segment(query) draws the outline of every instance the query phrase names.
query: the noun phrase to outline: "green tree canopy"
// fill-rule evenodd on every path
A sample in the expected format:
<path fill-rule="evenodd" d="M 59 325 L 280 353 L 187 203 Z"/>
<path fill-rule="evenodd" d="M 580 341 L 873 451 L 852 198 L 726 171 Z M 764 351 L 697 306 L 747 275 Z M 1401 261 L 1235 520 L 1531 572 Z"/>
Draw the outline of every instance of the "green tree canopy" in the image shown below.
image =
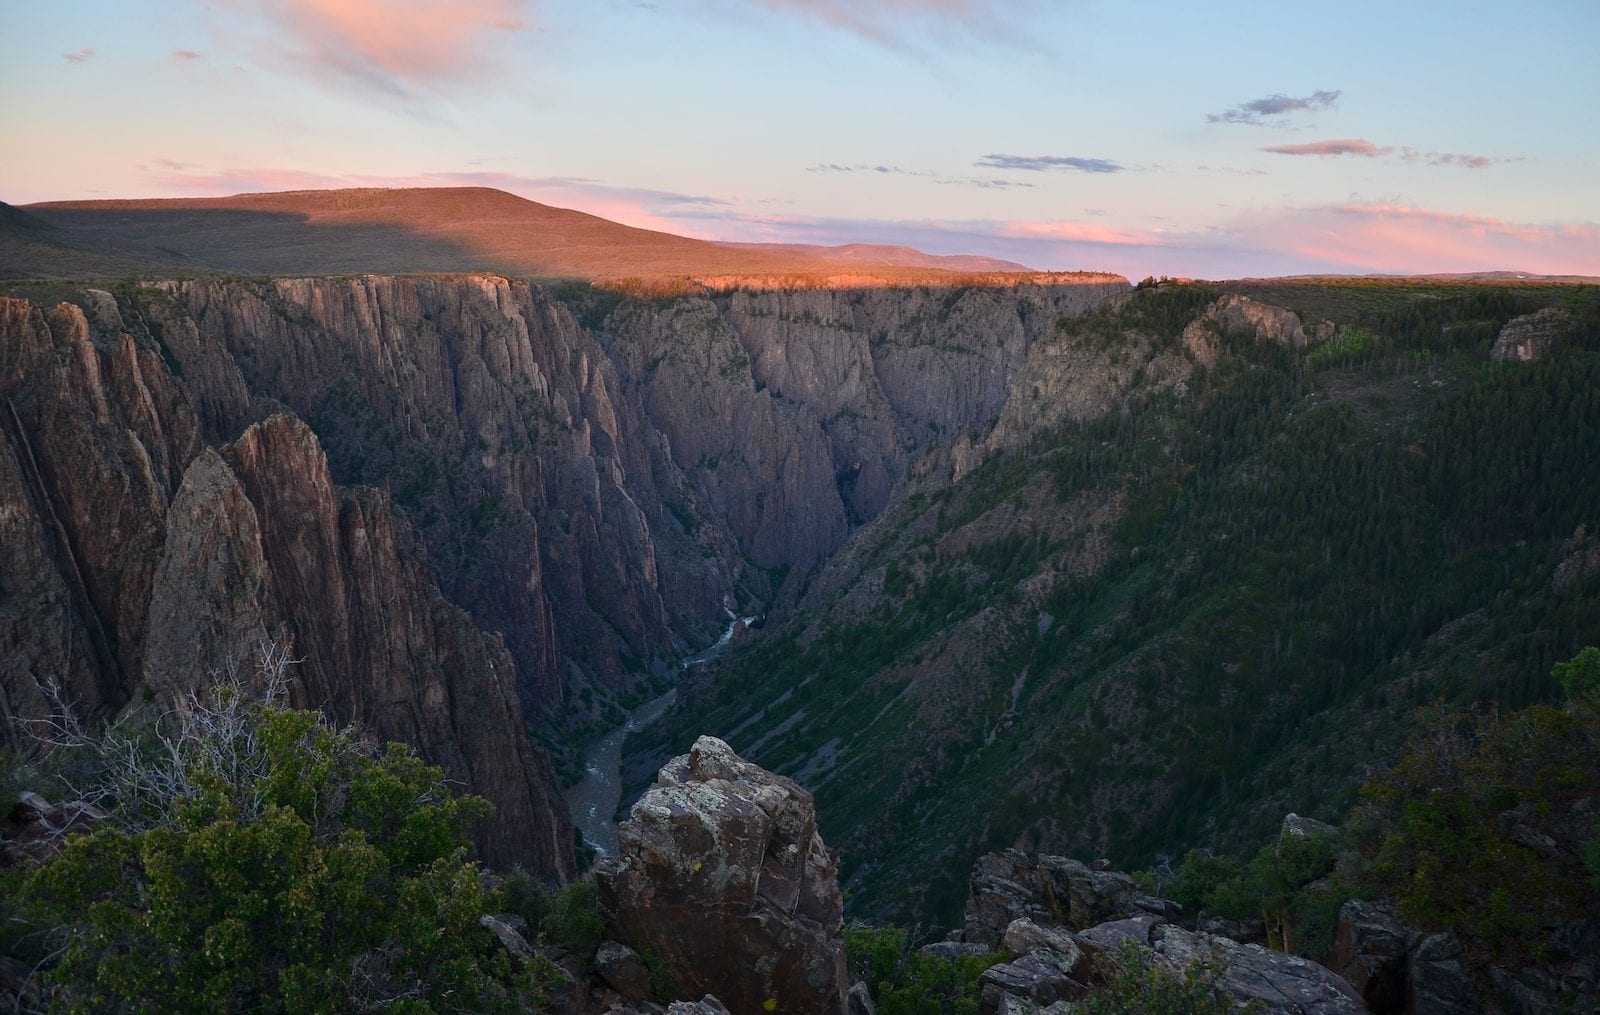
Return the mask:
<path fill-rule="evenodd" d="M 113 814 L 90 833 L 68 839 L 57 858 L 14 880 L 13 917 L 30 921 L 61 953 L 43 979 L 51 1007 L 73 1011 L 337 1011 L 383 1007 L 412 1013 L 463 1009 L 521 1011 L 540 1004 L 543 964 L 515 965 L 478 921 L 488 907 L 481 872 L 467 858 L 466 829 L 490 811 L 486 800 L 449 793 L 438 768 L 425 764 L 401 744 L 376 749 L 350 729 L 333 728 L 321 714 L 255 701 L 234 685 L 191 699 L 178 711 L 141 723 L 125 723 L 91 744 Z"/>
<path fill-rule="evenodd" d="M 1590 646 L 1585 648 L 1574 657 L 1553 667 L 1552 674 L 1559 682 L 1568 698 L 1574 700 L 1600 689 L 1600 647 Z"/>

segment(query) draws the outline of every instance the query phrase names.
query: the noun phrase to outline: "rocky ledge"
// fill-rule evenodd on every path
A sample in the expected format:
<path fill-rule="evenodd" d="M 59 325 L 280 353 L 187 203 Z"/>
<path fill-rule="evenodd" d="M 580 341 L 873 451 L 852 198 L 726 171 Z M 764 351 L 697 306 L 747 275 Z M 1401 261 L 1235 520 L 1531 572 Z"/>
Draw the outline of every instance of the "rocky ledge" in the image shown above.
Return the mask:
<path fill-rule="evenodd" d="M 593 874 L 608 939 L 581 956 L 551 945 L 530 946 L 513 925 L 517 917 L 485 917 L 484 923 L 519 961 L 542 953 L 564 968 L 568 980 L 551 1008 L 567 1015 L 762 1015 L 773 1012 L 874 1015 L 874 997 L 846 960 L 837 858 L 819 836 L 813 797 L 797 784 L 742 759 L 722 740 L 702 735 L 688 753 L 671 760 L 619 828 L 619 851 L 597 864 Z M 1123 969 L 1134 956 L 1145 971 L 1182 980 L 1192 974 L 1238 1009 L 1268 1015 L 1473 1015 L 1480 1012 L 1592 1011 L 1600 944 L 1600 921 L 1580 919 L 1556 935 L 1558 957 L 1538 969 L 1474 968 L 1462 943 L 1449 934 L 1420 932 L 1380 903 L 1349 901 L 1339 911 L 1333 946 L 1321 963 L 1239 939 L 1265 936 L 1262 922 L 1199 920 L 1103 861 L 1090 862 L 1011 849 L 981 856 L 973 868 L 962 926 L 946 939 L 920 948 L 926 957 L 978 959 L 978 1015 L 1065 1015 L 1124 996 Z M 1337 834 L 1332 827 L 1292 814 L 1282 824 L 1285 839 Z"/>
<path fill-rule="evenodd" d="M 1180 905 L 1142 892 L 1132 878 L 1101 863 L 1089 865 L 1068 858 L 1009 850 L 981 857 L 974 870 L 963 926 L 952 940 L 928 947 L 936 954 L 962 948 L 1002 952 L 1009 960 L 984 972 L 979 1004 L 982 1015 L 1064 1015 L 1097 987 L 1102 974 L 1096 956 L 1117 957 L 1131 941 L 1151 964 L 1180 972 L 1202 959 L 1222 969 L 1217 986 L 1241 1005 L 1254 1005 L 1257 1011 L 1290 1015 L 1337 1015 L 1367 1011 L 1358 993 L 1341 977 L 1314 962 L 1219 935 L 1179 927 Z"/>

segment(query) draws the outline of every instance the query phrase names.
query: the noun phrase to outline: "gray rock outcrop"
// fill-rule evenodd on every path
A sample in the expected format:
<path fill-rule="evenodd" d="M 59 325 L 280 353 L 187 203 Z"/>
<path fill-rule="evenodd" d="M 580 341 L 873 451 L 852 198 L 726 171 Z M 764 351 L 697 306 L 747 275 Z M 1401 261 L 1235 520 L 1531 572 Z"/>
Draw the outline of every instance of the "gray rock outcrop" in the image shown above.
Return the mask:
<path fill-rule="evenodd" d="M 619 828 L 619 852 L 595 867 L 600 902 L 626 944 L 657 956 L 680 995 L 713 994 L 738 1015 L 777 1011 L 840 1013 L 845 1011 L 847 980 L 842 935 L 842 900 L 837 880 L 837 858 L 820 840 L 811 795 L 791 781 L 741 760 L 724 741 L 701 736 L 689 752 L 668 764 Z"/>
<path fill-rule="evenodd" d="M 961 940 L 998 949 L 1015 920 L 1028 920 L 1037 925 L 1060 925 L 1075 931 L 1133 916 L 1149 915 L 1165 920 L 1175 919 L 1182 909 L 1175 903 L 1148 895 L 1128 875 L 1112 870 L 1098 870 L 1074 859 L 1047 855 L 1030 856 L 1016 849 L 982 855 L 974 866 Z"/>
<path fill-rule="evenodd" d="M 1231 294 L 1221 298 L 1207 308 L 1204 318 L 1213 321 L 1225 332 L 1253 335 L 1258 340 L 1299 348 L 1308 344 L 1309 339 L 1297 314 L 1285 308 L 1260 302 L 1243 295 Z"/>
<path fill-rule="evenodd" d="M 1544 956 L 1537 963 L 1523 964 L 1506 954 L 1486 959 L 1481 950 L 1473 963 L 1460 940 L 1450 933 L 1426 933 L 1402 921 L 1387 904 L 1352 900 L 1339 910 L 1334 946 L 1326 963 L 1352 985 L 1375 1015 L 1464 1015 L 1490 1009 L 1514 1012 L 1583 1011 L 1600 988 L 1600 920 L 1592 916 L 1551 929 Z"/>
<path fill-rule="evenodd" d="M 1501 330 L 1491 349 L 1491 359 L 1501 362 L 1530 362 L 1541 358 L 1552 350 L 1565 337 L 1573 322 L 1570 313 L 1560 307 L 1547 307 L 1533 313 L 1520 316 L 1508 321 Z"/>
<path fill-rule="evenodd" d="M 1242 1006 L 1257 1002 L 1266 1012 L 1293 1015 L 1358 1015 L 1367 1009 L 1357 992 L 1336 974 L 1317 963 L 1300 957 L 1166 924 L 1152 930 L 1153 953 L 1170 969 L 1178 973 L 1197 961 L 1207 960 L 1217 963 L 1223 970 L 1217 986 Z"/>
<path fill-rule="evenodd" d="M 1102 983 L 1107 962 L 1119 961 L 1124 949 L 1132 944 L 1153 964 L 1180 975 L 1202 960 L 1221 970 L 1216 987 L 1240 1005 L 1255 1003 L 1265 1012 L 1291 1015 L 1353 1015 L 1366 1010 L 1357 991 L 1331 970 L 1305 959 L 1176 925 L 1181 908 L 1140 891 L 1130 878 L 1101 864 L 1089 865 L 1065 858 L 1009 851 L 982 856 L 975 866 L 962 938 L 968 943 L 998 942 L 1011 959 L 986 971 L 981 979 L 980 1010 L 985 1015 L 1066 1011 L 1066 1004 L 1092 993 Z M 995 926 L 1008 913 L 1011 921 L 996 935 Z"/>
<path fill-rule="evenodd" d="M 1408 1015 L 1430 1014 L 1453 1015 L 1482 1010 L 1479 994 L 1466 968 L 1460 943 L 1454 936 L 1445 932 L 1425 936 L 1411 952 L 1408 969 L 1406 1007 Z"/>

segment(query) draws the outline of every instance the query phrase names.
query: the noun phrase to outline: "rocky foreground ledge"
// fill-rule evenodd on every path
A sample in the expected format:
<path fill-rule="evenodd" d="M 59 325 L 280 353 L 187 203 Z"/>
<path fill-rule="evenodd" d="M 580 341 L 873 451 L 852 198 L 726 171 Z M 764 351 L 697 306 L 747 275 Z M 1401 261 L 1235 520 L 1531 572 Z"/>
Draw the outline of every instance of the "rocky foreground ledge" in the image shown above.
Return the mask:
<path fill-rule="evenodd" d="M 723 741 L 703 735 L 688 754 L 672 759 L 619 828 L 619 854 L 600 861 L 593 875 L 612 939 L 598 947 L 590 983 L 574 983 L 565 1011 L 633 1015 L 652 1013 L 759 1015 L 772 1012 L 871 1015 L 874 1006 L 865 983 L 852 983 L 845 954 L 837 858 L 818 835 L 813 797 L 795 783 L 743 760 Z M 1218 986 L 1239 1004 L 1260 1012 L 1329 1015 L 1365 1012 L 1362 996 L 1343 979 L 1314 962 L 1178 925 L 1179 904 L 1145 894 L 1128 875 L 1062 857 L 1031 856 L 1012 850 L 984 856 L 975 868 L 963 927 L 947 940 L 924 947 L 927 954 L 946 957 L 980 954 L 1002 958 L 981 976 L 981 1015 L 1067 1015 L 1102 985 L 1102 953 L 1116 958 L 1131 940 L 1151 962 L 1180 972 L 1202 958 L 1225 968 Z M 652 976 L 670 979 L 673 995 L 701 999 L 665 1007 L 652 1001 Z"/>
<path fill-rule="evenodd" d="M 875 1015 L 873 997 L 846 959 L 837 857 L 819 837 L 813 796 L 795 783 L 742 759 L 722 740 L 702 735 L 688 753 L 671 760 L 619 828 L 619 853 L 596 864 L 594 879 L 609 938 L 590 956 L 558 955 L 572 976 L 554 1008 L 568 1015 L 760 1015 L 783 1012 L 823 1015 Z M 1352 900 L 1341 908 L 1327 965 L 1265 947 L 1262 921 L 1194 920 L 1175 902 L 1154 896 L 1107 863 L 1007 850 L 978 858 L 961 928 L 919 951 L 941 960 L 978 956 L 978 1015 L 1071 1015 L 1113 997 L 1113 980 L 1135 955 L 1141 968 L 1179 979 L 1199 969 L 1219 999 L 1241 1011 L 1271 1015 L 1473 1015 L 1480 1012 L 1593 1011 L 1593 966 L 1580 958 L 1543 991 L 1509 978 L 1500 991 L 1510 1004 L 1489 1003 L 1472 979 L 1459 942 L 1449 934 L 1425 934 L 1405 925 L 1383 904 Z M 1290 814 L 1283 825 L 1285 838 L 1334 833 L 1330 827 Z M 517 932 L 502 924 L 492 927 L 513 954 L 535 954 Z M 700 999 L 658 1004 L 663 997 Z"/>
<path fill-rule="evenodd" d="M 1117 956 L 1129 941 L 1146 953 L 1152 964 L 1180 972 L 1197 960 L 1214 961 L 1223 971 L 1217 986 L 1240 1006 L 1256 1011 L 1302 1015 L 1338 1015 L 1368 1011 L 1358 992 L 1342 978 L 1314 961 L 1178 925 L 1182 906 L 1144 893 L 1127 874 L 1067 858 L 1009 850 L 981 857 L 975 868 L 963 926 L 952 940 L 927 947 L 937 953 L 1002 951 L 1010 961 L 989 968 L 983 975 L 979 1011 L 1004 1015 L 1066 1015 L 1098 985 L 1097 955 Z"/>

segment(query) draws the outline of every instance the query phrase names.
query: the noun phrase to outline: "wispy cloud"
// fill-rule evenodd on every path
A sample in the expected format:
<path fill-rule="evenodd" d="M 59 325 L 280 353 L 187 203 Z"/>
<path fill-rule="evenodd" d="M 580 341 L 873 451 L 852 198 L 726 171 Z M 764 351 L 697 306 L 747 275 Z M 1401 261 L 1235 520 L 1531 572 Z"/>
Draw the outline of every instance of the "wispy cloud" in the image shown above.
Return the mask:
<path fill-rule="evenodd" d="M 180 48 L 172 50 L 168 58 L 176 62 L 184 62 L 203 59 L 205 54 L 194 50 Z"/>
<path fill-rule="evenodd" d="M 1021 156 L 1006 154 L 990 154 L 982 157 L 975 165 L 985 168 L 1028 171 L 1074 171 L 1090 173 L 1114 173 L 1124 171 L 1127 167 L 1109 159 L 1072 156 Z"/>
<path fill-rule="evenodd" d="M 949 35 L 954 32 L 962 36 L 1019 42 L 1015 19 L 1032 3 L 1000 0 L 752 0 L 760 8 L 807 17 L 893 48 L 904 48 L 913 39 L 930 35 Z"/>
<path fill-rule="evenodd" d="M 1166 239 L 1160 234 L 1152 231 L 1113 226 L 1102 223 L 1062 220 L 1029 221 L 1017 220 L 999 224 L 995 231 L 996 236 L 1012 239 L 1035 240 L 1107 246 L 1127 246 L 1156 247 L 1166 245 Z"/>
<path fill-rule="evenodd" d="M 1320 90 L 1304 97 L 1292 97 L 1281 93 L 1277 93 L 1237 105 L 1221 113 L 1208 114 L 1207 122 L 1259 125 L 1272 121 L 1280 121 L 1293 113 L 1321 111 L 1332 107 L 1342 94 L 1342 90 Z"/>
<path fill-rule="evenodd" d="M 1288 144 L 1262 147 L 1262 151 L 1276 154 L 1323 157 L 1350 155 L 1362 157 L 1376 157 L 1388 154 L 1394 150 L 1392 147 L 1380 147 L 1365 139 L 1339 139 L 1297 144 Z"/>
<path fill-rule="evenodd" d="M 362 89 L 411 102 L 422 93 L 482 77 L 496 65 L 499 45 L 515 34 L 529 29 L 532 22 L 531 0 L 229 0 L 227 8 L 247 14 L 276 49 L 278 58 L 305 69 L 325 84 Z"/>
<path fill-rule="evenodd" d="M 1195 168 L 1199 172 L 1213 172 L 1234 175 L 1267 175 L 1266 170 L 1255 168 L 1244 168 L 1225 166 L 1214 166 L 1201 164 Z"/>
<path fill-rule="evenodd" d="M 852 164 L 822 163 L 808 167 L 808 172 L 831 173 L 857 173 L 887 176 L 903 176 L 923 178 L 940 185 L 959 186 L 994 189 L 1035 188 L 1035 183 L 995 177 L 984 177 L 943 173 L 931 170 L 909 169 L 895 165 L 864 163 Z"/>
<path fill-rule="evenodd" d="M 1457 166 L 1474 169 L 1486 168 L 1499 162 L 1514 161 L 1520 160 L 1468 154 L 1422 151 L 1409 147 L 1401 147 L 1401 160 L 1408 162 L 1424 162 L 1429 165 L 1440 166 Z"/>
<path fill-rule="evenodd" d="M 1473 169 L 1486 168 L 1497 163 L 1518 160 L 1478 155 L 1421 150 L 1408 146 L 1379 146 L 1365 139 L 1339 139 L 1297 144 L 1287 144 L 1262 147 L 1262 151 L 1276 154 L 1325 158 L 1346 155 L 1369 158 L 1395 156 L 1394 161 L 1405 163 L 1423 163 L 1430 166 L 1452 166 Z"/>
<path fill-rule="evenodd" d="M 82 64 L 88 62 L 95 54 L 95 50 L 91 47 L 87 47 L 75 52 L 62 54 L 64 59 L 69 62 L 75 64 Z"/>
<path fill-rule="evenodd" d="M 807 168 L 811 172 L 850 173 L 876 173 L 882 175 L 924 175 L 919 171 L 907 170 L 901 167 L 884 164 L 853 164 L 821 163 Z"/>

